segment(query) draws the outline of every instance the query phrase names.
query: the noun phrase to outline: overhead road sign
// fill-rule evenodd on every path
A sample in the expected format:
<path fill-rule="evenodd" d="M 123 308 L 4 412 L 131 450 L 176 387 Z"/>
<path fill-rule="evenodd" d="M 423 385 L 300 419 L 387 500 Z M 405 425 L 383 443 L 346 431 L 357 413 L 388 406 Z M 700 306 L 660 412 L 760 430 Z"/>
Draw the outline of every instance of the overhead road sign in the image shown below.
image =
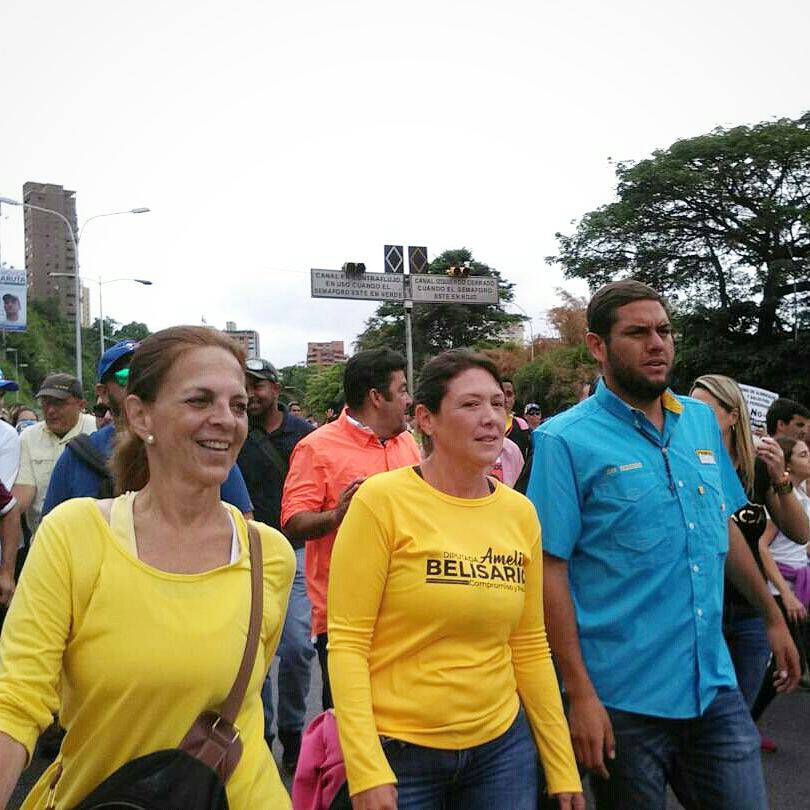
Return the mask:
<path fill-rule="evenodd" d="M 357 275 L 351 274 L 338 270 L 311 269 L 311 297 L 383 301 L 403 301 L 405 297 L 403 276 L 387 273 L 371 273 L 367 272 Z"/>
<path fill-rule="evenodd" d="M 427 247 L 423 246 L 409 246 L 408 250 L 409 266 L 409 270 L 410 274 L 421 274 L 425 272 L 428 264 L 427 251 Z"/>
<path fill-rule="evenodd" d="M 403 246 L 399 245 L 385 245 L 384 250 L 384 272 L 391 274 L 402 274 L 404 271 L 404 259 Z"/>
<path fill-rule="evenodd" d="M 414 302 L 425 303 L 499 304 L 499 300 L 497 279 L 489 276 L 474 276 L 455 278 L 432 274 L 411 274 L 409 277 L 411 286 L 410 297 Z"/>

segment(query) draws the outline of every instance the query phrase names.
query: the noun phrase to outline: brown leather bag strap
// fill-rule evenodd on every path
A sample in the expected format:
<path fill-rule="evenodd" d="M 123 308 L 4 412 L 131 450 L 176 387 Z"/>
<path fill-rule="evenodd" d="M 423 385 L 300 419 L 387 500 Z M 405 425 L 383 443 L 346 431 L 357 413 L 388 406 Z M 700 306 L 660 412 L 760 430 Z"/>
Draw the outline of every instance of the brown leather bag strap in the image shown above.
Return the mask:
<path fill-rule="evenodd" d="M 263 565 L 261 541 L 258 531 L 252 523 L 247 522 L 248 533 L 251 575 L 251 612 L 246 644 L 239 670 L 233 685 L 219 712 L 222 719 L 231 725 L 235 724 L 236 717 L 241 707 L 255 662 L 260 638 L 263 613 Z"/>

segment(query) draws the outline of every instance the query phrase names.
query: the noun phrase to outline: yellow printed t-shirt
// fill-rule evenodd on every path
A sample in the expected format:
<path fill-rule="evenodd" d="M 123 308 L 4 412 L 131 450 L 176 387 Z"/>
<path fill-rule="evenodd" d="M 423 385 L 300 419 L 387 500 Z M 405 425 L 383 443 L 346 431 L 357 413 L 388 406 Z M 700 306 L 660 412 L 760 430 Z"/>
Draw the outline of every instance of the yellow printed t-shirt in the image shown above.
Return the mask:
<path fill-rule="evenodd" d="M 30 756 L 39 733 L 50 724 L 56 709 L 67 731 L 58 760 L 48 769 L 28 796 L 23 808 L 44 808 L 51 776 L 59 760 L 65 769 L 56 790 L 56 807 L 71 808 L 112 772 L 135 757 L 178 745 L 200 712 L 220 707 L 233 684 L 244 650 L 250 613 L 250 571 L 246 525 L 237 509 L 230 507 L 242 552 L 237 562 L 198 574 L 171 574 L 151 567 L 126 550 L 133 547 L 131 510 L 134 492 L 114 500 L 110 527 L 92 498 L 69 500 L 50 512 L 42 522 L 11 605 L 0 642 L 0 729 L 25 746 Z M 295 567 L 294 553 L 286 539 L 277 531 L 258 523 L 263 548 L 264 606 L 260 645 L 247 692 L 236 722 L 241 732 L 243 754 L 226 787 L 231 810 L 265 807 L 289 807 L 289 799 L 263 737 L 263 714 L 260 690 L 279 639 Z"/>
<path fill-rule="evenodd" d="M 354 496 L 333 548 L 328 596 L 329 672 L 351 794 L 396 781 L 378 739 L 379 734 L 438 749 L 464 749 L 491 741 L 508 730 L 523 702 L 538 747 L 551 793 L 581 790 L 543 623 L 540 529 L 533 505 L 521 495 L 500 484 L 488 498 L 458 499 L 434 489 L 410 467 L 371 477 Z"/>

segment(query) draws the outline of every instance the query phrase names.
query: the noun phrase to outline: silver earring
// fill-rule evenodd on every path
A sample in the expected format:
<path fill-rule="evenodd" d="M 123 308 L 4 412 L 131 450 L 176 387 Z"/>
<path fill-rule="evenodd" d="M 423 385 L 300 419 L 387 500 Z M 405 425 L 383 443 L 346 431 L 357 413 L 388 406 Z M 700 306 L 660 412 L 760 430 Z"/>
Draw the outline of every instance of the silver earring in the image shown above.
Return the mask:
<path fill-rule="evenodd" d="M 150 433 L 146 436 L 144 440 L 146 444 L 151 445 L 155 444 L 155 439 L 154 435 Z"/>

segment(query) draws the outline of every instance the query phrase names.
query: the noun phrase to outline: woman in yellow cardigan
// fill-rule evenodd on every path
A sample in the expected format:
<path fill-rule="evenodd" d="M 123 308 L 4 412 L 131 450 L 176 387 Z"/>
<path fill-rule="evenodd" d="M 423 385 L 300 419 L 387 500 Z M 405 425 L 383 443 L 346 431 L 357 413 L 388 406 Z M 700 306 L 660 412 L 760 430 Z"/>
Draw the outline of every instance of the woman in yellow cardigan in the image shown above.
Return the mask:
<path fill-rule="evenodd" d="M 414 399 L 416 417 L 428 453 L 421 465 L 372 476 L 355 494 L 334 545 L 328 593 L 329 669 L 349 788 L 355 810 L 428 810 L 449 807 L 536 810 L 540 762 L 550 794 L 557 796 L 560 808 L 584 808 L 584 801 L 543 624 L 540 526 L 530 501 L 485 475 L 501 452 L 506 416 L 498 372 L 489 360 L 466 350 L 451 350 L 433 359 L 424 367 Z"/>
<path fill-rule="evenodd" d="M 244 651 L 250 612 L 250 569 L 246 524 L 238 510 L 219 501 L 219 489 L 235 460 L 248 430 L 242 353 L 235 345 L 212 329 L 176 326 L 147 338 L 133 354 L 125 403 L 126 429 L 121 432 L 114 463 L 121 496 L 112 500 L 74 499 L 54 509 L 41 524 L 10 609 L 0 643 L 0 806 L 4 808 L 40 734 L 57 710 L 67 732 L 57 759 L 28 795 L 23 808 L 72 808 L 118 767 L 143 754 L 177 746 L 201 711 L 219 708 L 232 685 Z M 264 591 L 263 618 L 259 650 L 237 721 L 244 751 L 226 786 L 231 810 L 289 806 L 289 800 L 264 740 L 261 687 L 279 638 L 295 565 L 294 554 L 284 536 L 259 524 L 263 561 Z M 59 768 L 63 771 L 50 798 L 48 785 Z"/>

